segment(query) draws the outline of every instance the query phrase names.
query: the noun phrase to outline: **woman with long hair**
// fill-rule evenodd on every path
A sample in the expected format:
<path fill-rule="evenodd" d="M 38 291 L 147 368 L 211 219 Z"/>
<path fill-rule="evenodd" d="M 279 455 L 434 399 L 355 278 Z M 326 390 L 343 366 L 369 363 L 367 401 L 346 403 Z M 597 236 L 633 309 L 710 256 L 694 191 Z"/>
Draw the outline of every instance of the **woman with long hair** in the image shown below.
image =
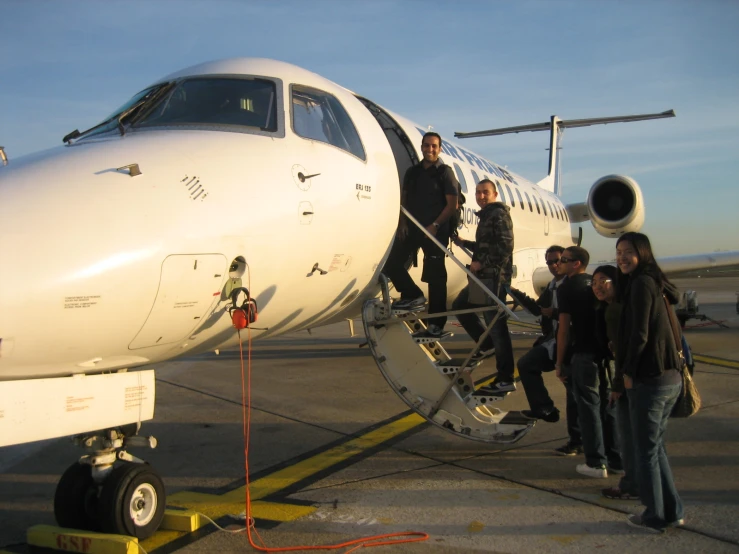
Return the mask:
<path fill-rule="evenodd" d="M 620 237 L 616 245 L 618 270 L 617 299 L 621 302 L 622 308 L 616 351 L 617 371 L 622 375 L 628 401 L 640 497 L 645 509 L 642 514 L 629 516 L 628 524 L 656 533 L 664 533 L 668 527 L 684 525 L 684 511 L 682 502 L 676 489 L 664 445 L 664 436 L 668 419 L 681 391 L 682 385 L 679 357 L 667 309 L 674 309 L 666 303 L 677 304 L 678 291 L 666 277 L 655 260 L 649 240 L 645 234 L 629 232 Z"/>
<path fill-rule="evenodd" d="M 623 376 L 618 370 L 612 376 L 611 371 L 615 366 L 621 311 L 621 305 L 616 299 L 616 291 L 617 267 L 605 265 L 594 269 L 592 281 L 593 293 L 599 302 L 596 321 L 596 335 L 598 339 L 600 351 L 604 353 L 606 370 L 611 378 L 611 388 L 608 400 L 602 404 L 607 407 L 601 418 L 604 422 L 609 421 L 607 411 L 611 410 L 614 417 L 623 474 L 617 486 L 602 489 L 603 496 L 610 499 L 625 500 L 638 500 L 639 494 L 634 457 L 628 398 L 624 393 Z M 604 423 L 604 433 L 607 427 Z"/>

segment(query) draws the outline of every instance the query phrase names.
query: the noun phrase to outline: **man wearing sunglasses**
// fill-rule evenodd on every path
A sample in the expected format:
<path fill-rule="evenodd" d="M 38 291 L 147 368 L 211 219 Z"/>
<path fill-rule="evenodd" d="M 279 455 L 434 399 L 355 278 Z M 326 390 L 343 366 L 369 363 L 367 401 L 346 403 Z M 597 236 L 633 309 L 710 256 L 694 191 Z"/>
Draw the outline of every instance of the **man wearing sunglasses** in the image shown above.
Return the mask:
<path fill-rule="evenodd" d="M 576 401 L 586 463 L 577 465 L 576 472 L 595 478 L 606 478 L 608 474 L 600 403 L 598 353 L 598 341 L 595 333 L 596 321 L 596 299 L 591 288 L 592 276 L 585 272 L 589 261 L 589 253 L 583 247 L 571 246 L 565 250 L 560 258 L 559 273 L 568 277 L 557 291 L 559 310 L 557 340 L 556 375 L 562 382 L 571 386 Z"/>
<path fill-rule="evenodd" d="M 522 412 L 527 417 L 553 422 L 559 421 L 559 412 L 549 395 L 543 380 L 542 373 L 554 370 L 554 363 L 556 355 L 556 331 L 558 315 L 556 292 L 565 277 L 558 272 L 561 254 L 564 250 L 563 246 L 553 245 L 545 253 L 545 261 L 553 278 L 537 300 L 516 289 L 511 288 L 512 296 L 532 314 L 540 317 L 542 336 L 538 338 L 529 352 L 519 359 L 518 366 L 522 384 L 531 408 Z"/>

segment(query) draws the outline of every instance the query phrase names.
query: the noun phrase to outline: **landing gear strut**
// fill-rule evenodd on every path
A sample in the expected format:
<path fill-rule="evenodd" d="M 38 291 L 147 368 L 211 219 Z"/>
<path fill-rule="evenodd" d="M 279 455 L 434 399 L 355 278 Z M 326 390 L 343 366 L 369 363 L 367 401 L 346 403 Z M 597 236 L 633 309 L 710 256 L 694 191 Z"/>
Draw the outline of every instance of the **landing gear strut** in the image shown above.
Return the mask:
<path fill-rule="evenodd" d="M 57 486 L 54 501 L 55 517 L 59 526 L 133 536 L 142 539 L 148 538 L 157 530 L 163 518 L 166 498 L 163 482 L 155 470 L 142 460 L 131 455 L 126 451 L 126 447 L 141 446 L 156 447 L 156 438 L 138 436 L 139 424 L 123 427 L 74 438 L 76 443 L 85 447 L 90 453 L 81 457 L 80 461 L 69 467 L 62 476 Z"/>

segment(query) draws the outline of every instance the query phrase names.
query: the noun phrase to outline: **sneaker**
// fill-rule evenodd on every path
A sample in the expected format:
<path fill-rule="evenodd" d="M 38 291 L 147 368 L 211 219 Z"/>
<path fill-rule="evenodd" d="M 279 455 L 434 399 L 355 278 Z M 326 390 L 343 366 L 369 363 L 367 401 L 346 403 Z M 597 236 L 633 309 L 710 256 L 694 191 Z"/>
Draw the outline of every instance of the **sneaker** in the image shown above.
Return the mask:
<path fill-rule="evenodd" d="M 666 526 L 673 528 L 683 527 L 685 524 L 685 518 L 681 518 L 677 520 L 672 522 L 668 522 Z"/>
<path fill-rule="evenodd" d="M 496 377 L 492 383 L 484 388 L 493 391 L 493 393 L 512 392 L 516 391 L 516 386 L 514 381 L 500 380 Z"/>
<path fill-rule="evenodd" d="M 633 527 L 642 529 L 649 532 L 658 534 L 662 534 L 666 532 L 666 527 L 655 527 L 648 524 L 643 521 L 641 515 L 631 515 L 627 517 L 627 524 Z"/>
<path fill-rule="evenodd" d="M 472 356 L 471 361 L 479 361 L 490 357 L 495 354 L 495 348 L 484 350 L 479 350 Z"/>
<path fill-rule="evenodd" d="M 583 449 L 582 445 L 576 445 L 570 442 L 558 448 L 553 451 L 559 455 L 566 456 L 573 456 L 583 454 Z"/>
<path fill-rule="evenodd" d="M 520 412 L 525 417 L 529 419 L 540 419 L 552 423 L 558 422 L 560 418 L 560 413 L 557 408 L 553 408 L 548 411 L 544 411 L 524 410 Z"/>
<path fill-rule="evenodd" d="M 412 334 L 413 339 L 440 339 L 444 334 L 443 328 L 437 325 L 431 324 L 424 330 L 418 331 Z"/>
<path fill-rule="evenodd" d="M 392 303 L 391 310 L 410 310 L 422 307 L 426 304 L 426 300 L 424 296 L 419 297 L 414 299 L 403 299 L 403 298 L 396 300 Z"/>
<path fill-rule="evenodd" d="M 578 464 L 576 467 L 576 471 L 581 474 L 594 478 L 608 478 L 608 473 L 607 469 L 605 465 L 601 465 L 600 467 L 592 467 L 585 463 L 586 464 Z"/>

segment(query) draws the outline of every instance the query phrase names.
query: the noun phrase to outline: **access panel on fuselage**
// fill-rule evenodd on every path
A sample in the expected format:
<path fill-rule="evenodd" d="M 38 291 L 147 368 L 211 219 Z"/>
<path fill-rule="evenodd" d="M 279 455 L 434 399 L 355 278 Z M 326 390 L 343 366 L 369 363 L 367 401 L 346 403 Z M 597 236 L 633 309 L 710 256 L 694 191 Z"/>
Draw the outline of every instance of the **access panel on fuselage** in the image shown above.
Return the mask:
<path fill-rule="evenodd" d="M 151 311 L 143 327 L 129 345 L 129 349 L 139 349 L 177 342 L 187 338 L 221 295 L 221 284 L 228 275 L 228 262 L 225 256 L 218 254 L 185 254 L 168 256 L 163 262 L 159 288 Z"/>

